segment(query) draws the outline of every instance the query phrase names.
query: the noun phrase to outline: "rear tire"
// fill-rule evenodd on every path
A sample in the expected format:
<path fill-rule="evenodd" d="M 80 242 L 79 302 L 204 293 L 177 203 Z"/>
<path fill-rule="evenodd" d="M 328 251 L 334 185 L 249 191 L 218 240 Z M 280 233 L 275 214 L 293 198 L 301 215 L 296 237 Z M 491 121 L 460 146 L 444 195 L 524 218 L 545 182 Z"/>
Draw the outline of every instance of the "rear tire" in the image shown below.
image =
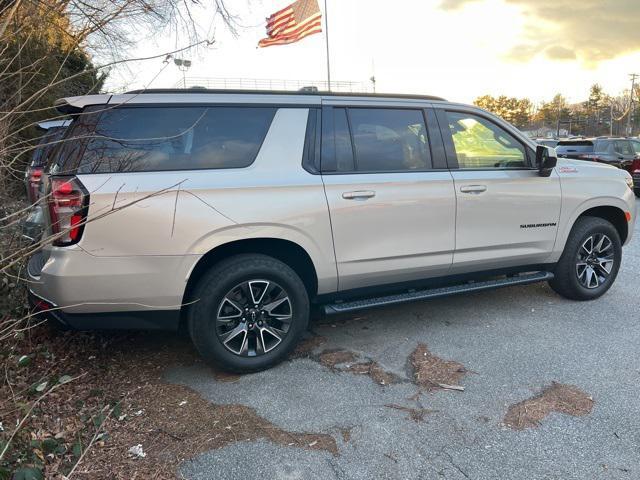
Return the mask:
<path fill-rule="evenodd" d="M 610 222 L 598 217 L 585 216 L 577 220 L 568 238 L 562 255 L 554 271 L 555 278 L 549 282 L 552 289 L 565 298 L 582 301 L 596 299 L 603 295 L 612 285 L 617 277 L 622 257 L 621 241 L 618 232 Z"/>
<path fill-rule="evenodd" d="M 187 316 L 190 335 L 197 350 L 208 363 L 225 370 L 240 373 L 252 372 L 266 369 L 283 360 L 296 345 L 307 327 L 309 319 L 309 297 L 303 282 L 293 269 L 282 262 L 266 255 L 256 254 L 242 254 L 230 258 L 216 265 L 199 280 L 191 300 L 196 302 L 189 307 Z"/>

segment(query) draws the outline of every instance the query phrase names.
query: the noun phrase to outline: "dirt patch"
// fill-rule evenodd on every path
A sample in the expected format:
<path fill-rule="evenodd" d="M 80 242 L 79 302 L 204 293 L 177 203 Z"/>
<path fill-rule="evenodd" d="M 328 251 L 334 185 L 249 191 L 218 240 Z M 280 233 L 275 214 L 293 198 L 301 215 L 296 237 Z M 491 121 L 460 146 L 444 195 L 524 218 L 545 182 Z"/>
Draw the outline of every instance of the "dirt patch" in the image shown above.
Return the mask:
<path fill-rule="evenodd" d="M 185 386 L 161 384 L 150 384 L 141 388 L 135 395 L 136 408 L 144 413 L 122 422 L 114 422 L 109 429 L 109 448 L 97 448 L 89 453 L 82 474 L 78 478 L 108 478 L 131 479 L 135 471 L 139 478 L 175 478 L 175 469 L 180 463 L 205 451 L 224 447 L 235 442 L 265 439 L 280 445 L 313 450 L 324 450 L 334 455 L 338 453 L 335 438 L 326 434 L 300 433 L 286 431 L 275 426 L 260 416 L 251 408 L 241 405 L 213 405 Z M 142 458 L 128 454 L 128 448 L 140 444 L 146 456 Z M 114 465 L 118 465 L 118 470 L 114 472 Z"/>
<path fill-rule="evenodd" d="M 386 407 L 389 408 L 399 410 L 407 413 L 409 418 L 415 422 L 420 422 L 424 421 L 424 417 L 428 414 L 434 413 L 437 411 L 423 408 L 415 408 L 407 407 L 395 404 L 387 404 Z"/>
<path fill-rule="evenodd" d="M 315 350 L 325 343 L 327 342 L 326 338 L 318 335 L 314 335 L 304 339 L 300 342 L 298 344 L 290 355 L 289 359 L 303 358 L 307 358 L 311 356 Z"/>
<path fill-rule="evenodd" d="M 574 416 L 581 416 L 589 414 L 593 407 L 593 399 L 577 387 L 553 382 L 550 386 L 546 387 L 536 396 L 513 405 L 508 410 L 504 418 L 503 423 L 513 429 L 520 430 L 539 426 L 542 420 L 553 411 Z"/>
<path fill-rule="evenodd" d="M 420 343 L 412 353 L 409 360 L 413 373 L 413 380 L 415 384 L 429 391 L 433 391 L 443 389 L 443 386 L 458 386 L 458 382 L 467 372 L 466 368 L 460 363 L 450 360 L 444 360 L 434 355 L 430 352 L 425 344 Z"/>
<path fill-rule="evenodd" d="M 346 443 L 350 442 L 352 433 L 352 428 L 350 427 L 348 428 L 344 428 L 340 429 L 340 431 L 343 441 Z"/>
<path fill-rule="evenodd" d="M 351 363 L 356 362 L 358 356 L 354 353 L 349 351 L 343 350 L 328 350 L 320 354 L 318 358 L 319 362 L 324 366 L 331 369 L 336 370 L 338 365 Z"/>
<path fill-rule="evenodd" d="M 347 372 L 359 375 L 368 375 L 372 380 L 380 385 L 387 385 L 400 382 L 402 380 L 396 375 L 383 369 L 377 362 L 370 360 L 359 361 L 359 355 L 353 352 L 345 350 L 328 350 L 321 353 L 316 359 L 323 365 L 335 371 Z"/>
<path fill-rule="evenodd" d="M 400 378 L 394 374 L 384 370 L 376 361 L 368 361 L 370 362 L 351 364 L 342 370 L 356 374 L 362 374 L 370 376 L 373 381 L 381 385 L 387 385 L 400 382 Z"/>
<path fill-rule="evenodd" d="M 25 410 L 41 393 L 36 389 L 61 383 L 64 376 L 74 378 L 43 398 L 14 439 L 0 468 L 0 473 L 13 471 L 17 466 L 36 469 L 46 478 L 63 478 L 78 461 L 83 451 L 87 452 L 72 476 L 79 479 L 130 479 L 134 478 L 175 479 L 175 470 L 179 463 L 204 451 L 223 447 L 237 441 L 264 439 L 286 446 L 337 453 L 336 441 L 331 435 L 284 431 L 257 415 L 253 409 L 240 405 L 213 405 L 187 387 L 168 384 L 162 378 L 168 365 L 192 365 L 201 361 L 188 340 L 179 336 L 159 333 L 91 334 L 76 332 L 58 332 L 42 326 L 31 330 L 9 350 L 0 352 L 4 364 L 12 366 L 4 383 L 0 387 L 0 416 L 5 430 L 0 432 L 0 444 L 7 440 L 17 422 L 24 416 Z M 218 381 L 236 381 L 236 376 L 212 372 Z M 128 451 L 138 445 L 142 446 L 137 455 Z"/>

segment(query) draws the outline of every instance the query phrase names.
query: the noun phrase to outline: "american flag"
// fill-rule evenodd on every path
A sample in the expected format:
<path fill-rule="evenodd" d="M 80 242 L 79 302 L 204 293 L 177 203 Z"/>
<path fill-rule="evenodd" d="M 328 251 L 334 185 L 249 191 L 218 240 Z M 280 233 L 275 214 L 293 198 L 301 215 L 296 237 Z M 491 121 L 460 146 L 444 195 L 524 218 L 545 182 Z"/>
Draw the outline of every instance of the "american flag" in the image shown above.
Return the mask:
<path fill-rule="evenodd" d="M 313 34 L 322 32 L 321 23 L 322 16 L 318 5 L 317 0 L 298 0 L 290 5 L 276 12 L 267 18 L 267 38 L 260 40 L 258 46 L 263 47 L 293 43 L 298 41 L 305 37 Z"/>

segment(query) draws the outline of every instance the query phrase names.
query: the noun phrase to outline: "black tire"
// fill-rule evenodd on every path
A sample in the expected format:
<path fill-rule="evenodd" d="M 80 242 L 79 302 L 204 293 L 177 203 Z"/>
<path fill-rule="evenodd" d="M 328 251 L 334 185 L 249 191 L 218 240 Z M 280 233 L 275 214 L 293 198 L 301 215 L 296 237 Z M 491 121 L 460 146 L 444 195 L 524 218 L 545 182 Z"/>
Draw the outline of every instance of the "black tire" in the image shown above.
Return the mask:
<path fill-rule="evenodd" d="M 266 369 L 283 360 L 296 345 L 307 328 L 309 320 L 309 297 L 303 282 L 293 269 L 277 259 L 262 254 L 241 254 L 218 263 L 200 279 L 194 291 L 192 301 L 197 300 L 188 310 L 187 317 L 190 336 L 196 348 L 205 360 L 213 366 L 237 373 L 253 372 Z M 266 348 L 267 342 L 258 330 L 255 314 L 251 325 L 250 314 L 239 314 L 243 317 L 224 322 L 237 322 L 236 327 L 229 326 L 227 331 L 220 334 L 220 329 L 228 328 L 218 320 L 226 298 L 233 292 L 240 293 L 243 285 L 248 293 L 253 296 L 251 285 L 262 283 L 267 285 L 264 290 L 280 288 L 279 297 L 287 296 L 291 320 L 286 333 L 272 349 Z M 246 333 L 242 332 L 235 344 L 239 353 L 231 351 L 230 346 L 226 346 L 220 337 L 233 328 L 247 328 L 253 324 L 253 329 Z M 251 352 L 241 352 L 253 341 L 254 356 L 248 356 Z M 267 333 L 266 337 L 273 343 L 277 342 L 277 338 Z M 240 304 L 234 297 L 233 307 Z M 265 327 L 272 318 L 263 320 Z M 246 312 L 247 308 L 238 309 Z M 262 318 L 259 311 L 254 311 Z"/>
<path fill-rule="evenodd" d="M 622 257 L 622 250 L 620 237 L 614 226 L 608 221 L 598 217 L 585 216 L 577 220 L 568 238 L 562 255 L 554 271 L 555 278 L 549 282 L 552 289 L 565 298 L 582 301 L 596 299 L 603 295 L 612 285 L 617 277 Z M 583 251 L 583 246 L 591 237 L 597 241 L 605 235 L 611 242 L 610 254 L 606 258 L 612 257 L 613 261 L 610 272 L 605 275 L 606 271 L 602 267 L 600 263 L 591 258 L 587 260 L 581 257 L 587 255 L 588 245 Z M 587 268 L 592 265 L 596 265 L 591 269 L 598 277 L 592 280 L 586 275 L 591 272 L 584 272 L 583 268 Z M 591 285 L 589 287 L 585 286 L 585 282 Z"/>

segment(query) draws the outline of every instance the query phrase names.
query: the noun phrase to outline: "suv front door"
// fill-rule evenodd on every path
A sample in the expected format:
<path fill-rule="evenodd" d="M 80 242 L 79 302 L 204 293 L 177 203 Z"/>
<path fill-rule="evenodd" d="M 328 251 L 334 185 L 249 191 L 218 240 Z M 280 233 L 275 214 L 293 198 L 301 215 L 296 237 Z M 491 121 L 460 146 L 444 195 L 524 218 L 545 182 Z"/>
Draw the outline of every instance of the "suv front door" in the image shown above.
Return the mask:
<path fill-rule="evenodd" d="M 452 273 L 465 272 L 544 263 L 550 255 L 554 246 L 561 205 L 561 194 L 559 178 L 555 171 L 548 177 L 541 177 L 533 166 L 534 152 L 513 134 L 489 117 L 481 116 L 472 111 L 439 109 L 437 114 L 454 183 L 457 201 L 456 218 L 456 246 L 454 254 Z"/>
<path fill-rule="evenodd" d="M 322 125 L 322 175 L 331 218 L 340 290 L 408 281 L 447 274 L 453 260 L 455 213 L 455 195 L 451 173 L 444 168 L 438 171 L 433 168 L 432 140 L 426 127 L 425 111 L 419 108 L 391 107 L 382 108 L 343 106 L 323 107 Z M 442 144 L 437 132 L 440 143 L 437 157 L 444 164 Z"/>

